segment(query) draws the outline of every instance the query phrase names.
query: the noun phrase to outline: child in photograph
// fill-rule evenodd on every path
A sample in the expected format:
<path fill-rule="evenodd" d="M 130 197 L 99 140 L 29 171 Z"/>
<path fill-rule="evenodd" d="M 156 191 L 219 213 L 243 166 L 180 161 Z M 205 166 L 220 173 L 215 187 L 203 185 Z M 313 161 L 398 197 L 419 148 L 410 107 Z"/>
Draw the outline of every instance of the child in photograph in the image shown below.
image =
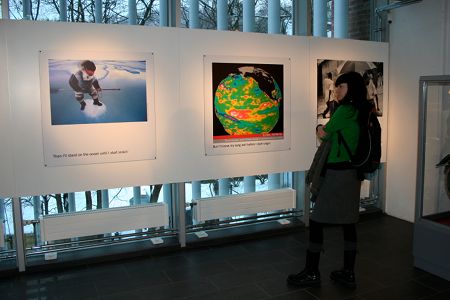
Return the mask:
<path fill-rule="evenodd" d="M 334 96 L 334 82 L 332 79 L 332 73 L 328 71 L 327 76 L 324 80 L 324 84 L 326 107 L 325 111 L 321 114 L 324 119 L 325 119 L 329 111 L 331 117 L 337 107 L 337 101 L 335 101 Z"/>
<path fill-rule="evenodd" d="M 80 63 L 81 69 L 70 76 L 69 84 L 75 93 L 75 98 L 80 104 L 80 108 L 82 111 L 85 109 L 86 103 L 84 100 L 84 94 L 87 93 L 92 97 L 94 105 L 100 106 L 104 105 L 98 99 L 101 88 L 97 79 L 94 75 L 96 69 L 96 65 L 91 60 L 85 60 Z"/>

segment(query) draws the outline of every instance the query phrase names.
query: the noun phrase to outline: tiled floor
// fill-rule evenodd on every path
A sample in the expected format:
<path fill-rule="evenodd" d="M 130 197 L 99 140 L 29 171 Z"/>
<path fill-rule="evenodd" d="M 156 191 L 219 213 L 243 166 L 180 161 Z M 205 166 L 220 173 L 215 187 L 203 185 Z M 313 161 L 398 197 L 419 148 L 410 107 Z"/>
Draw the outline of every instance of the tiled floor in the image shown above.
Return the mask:
<path fill-rule="evenodd" d="M 285 278 L 290 273 L 297 272 L 303 267 L 307 233 L 303 229 L 291 234 L 212 247 L 192 249 L 169 254 L 87 266 L 44 273 L 26 274 L 14 278 L 0 279 L 0 299 L 118 299 L 123 300 L 156 299 L 237 299 L 241 300 L 262 299 L 368 299 L 396 300 L 409 299 L 450 299 L 450 282 L 439 278 L 413 267 L 412 246 L 413 224 L 386 216 L 369 219 L 358 224 L 359 244 L 359 253 L 356 270 L 358 286 L 356 290 L 347 290 L 330 282 L 328 275 L 331 270 L 341 267 L 341 230 L 337 227 L 330 227 L 325 230 L 326 248 L 320 264 L 323 281 L 321 288 L 298 289 L 286 285 Z"/>

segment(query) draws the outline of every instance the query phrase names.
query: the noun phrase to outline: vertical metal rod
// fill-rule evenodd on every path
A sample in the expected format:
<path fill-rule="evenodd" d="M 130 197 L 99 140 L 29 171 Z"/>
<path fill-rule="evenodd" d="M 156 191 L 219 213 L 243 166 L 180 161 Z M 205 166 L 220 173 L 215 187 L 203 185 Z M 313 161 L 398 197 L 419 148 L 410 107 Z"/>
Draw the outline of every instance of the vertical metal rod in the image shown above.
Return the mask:
<path fill-rule="evenodd" d="M 2 19 L 6 19 L 5 20 L 9 19 L 9 0 L 2 0 Z"/>
<path fill-rule="evenodd" d="M 248 193 L 255 192 L 256 188 L 256 183 L 255 185 L 256 177 L 257 176 L 245 176 L 244 179 L 244 193 Z"/>
<path fill-rule="evenodd" d="M 200 28 L 199 15 L 199 0 L 190 0 L 189 13 L 189 28 Z"/>
<path fill-rule="evenodd" d="M 327 31 L 326 27 L 327 23 L 327 1 L 321 0 L 314 0 L 313 3 L 313 36 L 324 37 L 328 36 L 327 35 Z"/>
<path fill-rule="evenodd" d="M 103 189 L 102 191 L 101 189 L 102 203 L 102 209 L 109 208 L 109 193 L 108 189 Z"/>
<path fill-rule="evenodd" d="M 420 200 L 423 199 L 423 188 L 424 168 L 425 146 L 426 136 L 426 132 L 427 110 L 427 99 L 428 83 L 420 79 L 419 84 L 420 89 L 419 94 L 419 122 L 418 141 L 417 164 L 416 187 L 416 205 L 415 220 L 416 222 L 420 220 L 422 216 L 423 208 L 423 201 Z"/>
<path fill-rule="evenodd" d="M 25 253 L 23 229 L 21 200 L 20 197 L 12 197 L 13 205 L 13 211 L 14 227 L 14 231 L 17 257 L 17 265 L 19 269 L 19 273 L 25 271 L 26 262 L 25 259 Z"/>
<path fill-rule="evenodd" d="M 2 236 L 0 236 L 0 251 L 2 248 L 6 248 L 5 242 L 5 238 L 4 221 L 6 219 L 5 216 L 5 210 L 4 199 L 2 198 L 0 198 L 0 234 L 1 232 Z"/>
<path fill-rule="evenodd" d="M 217 30 L 224 31 L 228 30 L 228 23 L 227 4 L 227 0 L 217 0 Z"/>
<path fill-rule="evenodd" d="M 33 201 L 33 206 L 34 216 L 34 220 L 39 220 L 39 218 L 42 214 L 40 196 L 34 196 L 32 197 Z M 35 225 L 35 233 L 36 243 L 37 245 L 41 245 L 41 237 L 40 224 L 38 223 L 36 224 Z"/>
<path fill-rule="evenodd" d="M 246 32 L 254 32 L 255 30 L 255 1 L 253 0 L 244 0 L 243 3 L 243 31 Z"/>
<path fill-rule="evenodd" d="M 335 0 L 334 5 L 334 38 L 344 38 L 342 39 L 348 38 L 348 26 L 349 4 L 349 0 Z"/>
<path fill-rule="evenodd" d="M 59 1 L 60 7 L 60 21 L 64 21 L 63 22 L 67 21 L 67 0 L 61 0 Z"/>
<path fill-rule="evenodd" d="M 274 173 L 272 174 L 268 174 L 268 189 L 271 190 L 279 189 L 281 186 L 281 173 Z"/>
<path fill-rule="evenodd" d="M 95 23 L 102 23 L 102 0 L 95 0 Z"/>
<path fill-rule="evenodd" d="M 311 12 L 309 0 L 293 0 L 293 34 L 295 35 L 306 36 L 310 35 L 310 23 L 311 17 L 310 12 Z"/>
<path fill-rule="evenodd" d="M 175 189 L 174 193 L 178 204 L 178 219 L 179 221 L 178 226 L 179 242 L 182 248 L 186 246 L 186 212 L 185 206 L 186 208 L 185 201 L 185 184 L 183 181 L 182 183 L 178 183 L 173 185 L 174 189 Z"/>
<path fill-rule="evenodd" d="M 223 179 L 219 179 L 219 196 L 225 196 L 231 194 L 230 191 L 230 179 L 228 178 L 221 178 Z"/>
<path fill-rule="evenodd" d="M 24 0 L 22 1 L 23 9 L 23 19 L 26 20 L 31 20 L 31 0 Z"/>
<path fill-rule="evenodd" d="M 280 25 L 281 21 L 280 14 L 280 0 L 272 0 L 268 2 L 268 33 L 271 34 L 279 34 L 280 32 Z"/>
<path fill-rule="evenodd" d="M 137 9 L 136 0 L 128 0 L 128 24 L 131 25 L 136 25 L 137 23 Z"/>
<path fill-rule="evenodd" d="M 168 0 L 160 0 L 160 27 L 165 27 L 169 26 L 169 7 Z"/>

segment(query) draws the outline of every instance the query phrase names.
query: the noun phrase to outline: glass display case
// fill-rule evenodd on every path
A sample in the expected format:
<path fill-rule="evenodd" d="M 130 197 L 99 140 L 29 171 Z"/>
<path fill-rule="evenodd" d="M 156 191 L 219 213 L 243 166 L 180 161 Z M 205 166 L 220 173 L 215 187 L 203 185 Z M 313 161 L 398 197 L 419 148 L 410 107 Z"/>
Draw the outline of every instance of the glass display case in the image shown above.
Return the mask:
<path fill-rule="evenodd" d="M 450 155 L 450 75 L 444 76 L 428 76 L 420 78 L 419 117 L 419 130 L 416 199 L 416 210 L 414 232 L 414 265 L 419 268 L 450 281 Z"/>

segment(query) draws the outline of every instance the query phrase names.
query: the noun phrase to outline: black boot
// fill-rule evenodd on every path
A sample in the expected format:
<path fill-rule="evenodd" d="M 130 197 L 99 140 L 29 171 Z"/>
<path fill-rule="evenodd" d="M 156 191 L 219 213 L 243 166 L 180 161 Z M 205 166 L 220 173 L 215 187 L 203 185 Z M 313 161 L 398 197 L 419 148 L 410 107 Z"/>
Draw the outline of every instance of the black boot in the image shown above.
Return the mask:
<path fill-rule="evenodd" d="M 85 101 L 81 101 L 80 104 L 80 110 L 83 111 L 84 110 L 86 105 Z"/>
<path fill-rule="evenodd" d="M 97 99 L 92 99 L 94 100 L 93 104 L 98 106 L 102 106 L 103 104 Z"/>
<path fill-rule="evenodd" d="M 312 252 L 307 249 L 306 256 L 306 262 L 305 267 L 300 273 L 296 274 L 292 274 L 288 276 L 287 281 L 288 284 L 300 287 L 305 287 L 320 286 L 321 282 L 319 269 L 318 268 L 320 257 L 320 252 Z"/>
<path fill-rule="evenodd" d="M 345 287 L 353 289 L 356 288 L 356 282 L 355 278 L 354 269 L 356 254 L 355 249 L 350 251 L 344 251 L 344 268 L 340 270 L 333 271 L 330 275 L 330 279 L 340 284 Z"/>

